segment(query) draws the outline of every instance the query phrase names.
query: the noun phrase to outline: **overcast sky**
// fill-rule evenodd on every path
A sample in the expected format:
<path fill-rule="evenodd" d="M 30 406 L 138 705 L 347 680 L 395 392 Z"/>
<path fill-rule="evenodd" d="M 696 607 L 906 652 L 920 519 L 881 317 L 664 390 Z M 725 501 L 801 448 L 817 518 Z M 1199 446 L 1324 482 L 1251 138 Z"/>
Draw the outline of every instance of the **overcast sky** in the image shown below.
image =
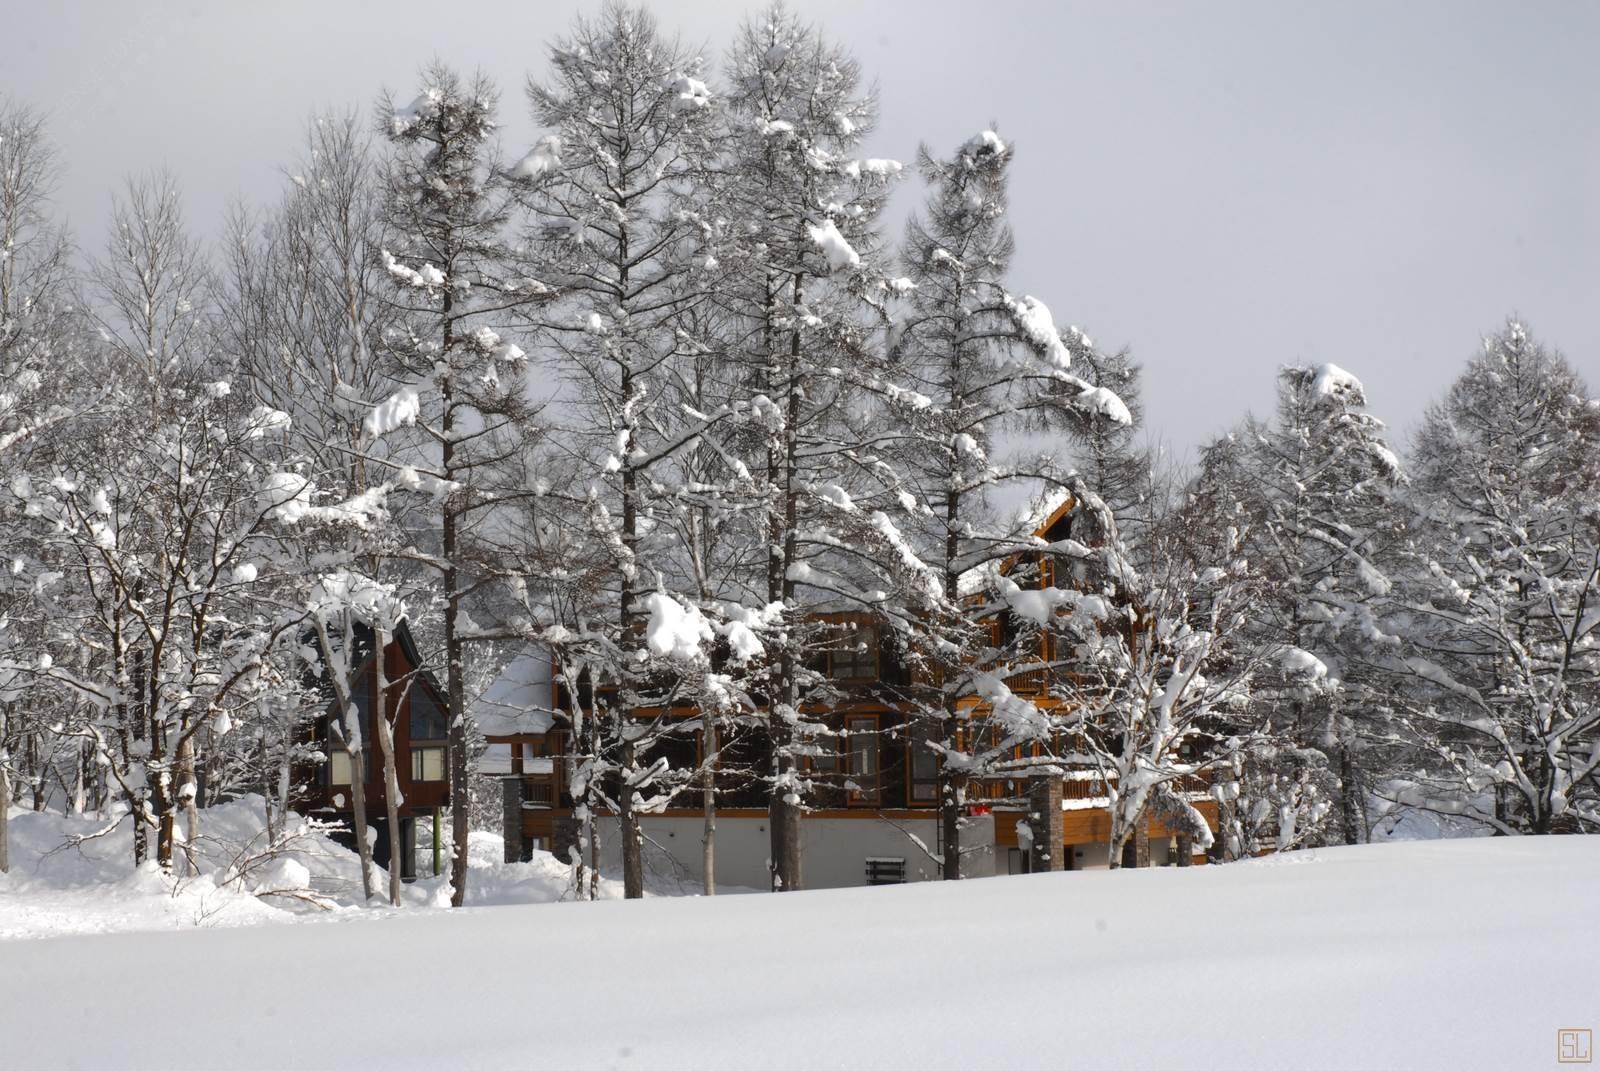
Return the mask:
<path fill-rule="evenodd" d="M 865 154 L 911 160 L 919 139 L 944 152 L 994 120 L 1017 149 L 1011 217 L 1020 246 L 1012 281 L 1109 349 L 1128 345 L 1146 369 L 1148 425 L 1182 453 L 1271 401 L 1273 372 L 1283 362 L 1340 363 L 1366 381 L 1373 410 L 1403 432 L 1502 318 L 1514 310 L 1600 387 L 1600 3 L 1563 3 L 1009 3 L 1002 0 L 812 0 L 794 5 L 854 50 L 881 88 L 881 122 Z M 306 118 L 319 109 L 369 106 L 381 87 L 412 97 L 418 66 L 433 57 L 490 74 L 504 89 L 506 151 L 519 151 L 535 133 L 520 91 L 527 74 L 543 72 L 546 42 L 596 3 L 513 0 L 275 0 L 245 3 L 0 0 L 0 31 L 7 39 L 0 89 L 45 109 L 68 169 L 58 200 L 83 240 L 98 244 L 112 189 L 125 174 L 167 166 L 181 179 L 194 227 L 212 234 L 230 199 L 273 200 Z M 663 0 L 651 6 L 663 24 L 720 58 L 742 9 L 733 4 Z"/>

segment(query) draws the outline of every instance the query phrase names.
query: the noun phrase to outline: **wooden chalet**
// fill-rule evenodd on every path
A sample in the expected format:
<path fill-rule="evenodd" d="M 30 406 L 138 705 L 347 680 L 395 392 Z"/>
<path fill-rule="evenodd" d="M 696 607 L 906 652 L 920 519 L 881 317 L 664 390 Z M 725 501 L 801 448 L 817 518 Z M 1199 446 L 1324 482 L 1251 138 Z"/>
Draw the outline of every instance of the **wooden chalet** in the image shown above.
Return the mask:
<path fill-rule="evenodd" d="M 927 880 L 939 877 L 938 756 L 923 743 L 929 727 L 912 717 L 903 696 L 917 681 L 868 614 L 825 614 L 813 620 L 834 636 L 812 667 L 830 680 L 835 697 L 821 713 L 828 734 L 814 740 L 803 765 L 812 784 L 802 825 L 805 885 L 812 888 Z M 531 654 L 517 660 L 476 709 L 490 746 L 479 771 L 502 779 L 507 861 L 526 859 L 537 849 L 565 856 L 579 834 L 563 762 L 571 746 L 565 716 L 573 699 L 547 659 Z M 743 771 L 768 769 L 771 754 L 756 718 L 718 740 L 727 772 L 716 773 L 717 884 L 765 888 L 768 882 L 767 788 Z M 1017 775 L 969 782 L 963 845 L 969 875 L 1021 873 L 1039 865 L 1026 833 L 1019 837 L 1018 827 L 1040 803 L 1026 761 L 1044 752 L 1015 749 Z M 1091 768 L 1058 770 L 1046 805 L 1060 817 L 1052 868 L 1079 869 L 1106 866 L 1110 825 L 1105 781 Z M 657 881 L 677 879 L 688 889 L 700 884 L 704 789 L 691 784 L 678 793 L 669 808 L 643 816 L 647 866 Z M 703 759 L 698 710 L 687 706 L 662 713 L 682 725 L 652 745 L 651 756 L 664 755 L 674 770 L 696 769 Z M 1154 819 L 1148 828 L 1151 864 L 1203 862 L 1188 841 Z M 1050 705 L 1048 671 L 1033 671 L 1006 682 L 1017 695 Z M 1068 500 L 1047 517 L 1035 533 L 1049 542 L 1067 538 L 1075 505 Z M 1214 829 L 1217 809 L 1198 780 L 1185 793 Z M 618 862 L 615 819 L 601 833 L 604 867 Z M 1038 559 L 1035 583 L 1072 583 L 1080 578 L 1051 576 L 1049 559 Z M 974 700 L 969 732 L 986 732 L 981 705 Z M 580 682 L 579 703 L 587 708 L 591 699 Z M 1003 618 L 993 623 L 996 631 L 1011 627 Z"/>
<path fill-rule="evenodd" d="M 356 775 L 363 780 L 368 825 L 375 831 L 374 862 L 388 868 L 390 848 L 383 766 L 371 713 L 381 709 L 394 727 L 396 770 L 402 801 L 398 809 L 402 849 L 401 872 L 406 881 L 416 878 L 416 822 L 429 822 L 436 833 L 431 842 L 438 845 L 437 824 L 442 810 L 450 805 L 448 781 L 448 717 L 444 691 L 426 668 L 407 623 L 401 620 L 381 652 L 386 688 L 378 697 L 378 663 L 371 629 L 357 627 L 352 658 L 351 697 L 362 719 L 364 770 L 355 771 L 351 756 L 332 729 L 338 712 L 331 698 L 326 712 L 313 726 L 309 740 L 325 759 L 296 767 L 301 811 L 308 815 L 341 823 L 345 829 L 334 837 L 354 848 L 353 817 L 350 787 Z"/>

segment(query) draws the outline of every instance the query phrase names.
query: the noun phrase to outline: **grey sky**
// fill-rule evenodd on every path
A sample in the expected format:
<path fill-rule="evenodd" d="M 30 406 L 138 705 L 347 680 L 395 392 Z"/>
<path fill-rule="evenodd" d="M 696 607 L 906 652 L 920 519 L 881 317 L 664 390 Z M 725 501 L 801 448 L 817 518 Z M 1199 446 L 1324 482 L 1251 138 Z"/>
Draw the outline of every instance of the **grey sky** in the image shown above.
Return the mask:
<path fill-rule="evenodd" d="M 919 139 L 944 152 L 993 120 L 1017 147 L 1012 214 L 1020 245 L 1013 281 L 1106 347 L 1129 346 L 1146 366 L 1148 425 L 1183 452 L 1270 400 L 1273 370 L 1284 361 L 1338 362 L 1364 378 L 1376 413 L 1405 429 L 1491 329 L 1513 309 L 1600 385 L 1600 4 L 1336 3 L 1115 4 L 808 0 L 795 5 L 852 48 L 881 86 L 881 121 L 869 154 L 911 160 Z M 384 85 L 410 97 L 418 67 L 433 56 L 493 75 L 503 89 L 508 152 L 534 134 L 520 95 L 525 74 L 543 70 L 545 42 L 596 3 L 300 0 L 222 4 L 0 0 L 0 33 L 8 39 L 0 89 L 47 109 L 68 169 L 59 200 L 84 240 L 98 241 L 111 190 L 124 174 L 165 166 L 180 177 L 195 228 L 212 231 L 230 198 L 273 199 L 308 114 L 328 107 L 367 106 Z M 651 5 L 663 24 L 720 56 L 744 6 L 665 0 Z"/>

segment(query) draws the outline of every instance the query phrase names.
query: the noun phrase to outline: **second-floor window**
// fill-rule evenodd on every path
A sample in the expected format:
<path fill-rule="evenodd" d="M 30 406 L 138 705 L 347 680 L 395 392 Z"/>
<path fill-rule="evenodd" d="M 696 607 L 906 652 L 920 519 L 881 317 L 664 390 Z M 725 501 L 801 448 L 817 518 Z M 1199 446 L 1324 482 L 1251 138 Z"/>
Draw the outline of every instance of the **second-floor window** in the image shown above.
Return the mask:
<path fill-rule="evenodd" d="M 877 629 L 869 625 L 859 625 L 845 632 L 838 646 L 831 651 L 829 662 L 829 676 L 836 680 L 853 681 L 876 679 L 879 673 Z"/>
<path fill-rule="evenodd" d="M 448 721 L 445 711 L 435 699 L 429 688 L 418 682 L 412 686 L 408 701 L 410 724 L 410 736 L 413 741 L 424 741 L 445 740 L 448 735 Z"/>
<path fill-rule="evenodd" d="M 444 742 L 448 734 L 448 721 L 444 710 L 436 700 L 431 690 L 419 681 L 413 684 L 408 700 L 409 727 L 411 742 L 411 779 L 414 783 L 443 781 L 447 779 L 446 747 Z"/>

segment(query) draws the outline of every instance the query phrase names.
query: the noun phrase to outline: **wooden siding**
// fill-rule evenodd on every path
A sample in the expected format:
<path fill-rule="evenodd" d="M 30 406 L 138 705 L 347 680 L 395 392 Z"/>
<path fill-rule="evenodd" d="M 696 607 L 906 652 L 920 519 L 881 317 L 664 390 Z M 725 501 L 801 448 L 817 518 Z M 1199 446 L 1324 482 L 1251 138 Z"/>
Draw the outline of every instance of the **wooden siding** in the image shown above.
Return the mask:
<path fill-rule="evenodd" d="M 411 708 L 413 696 L 425 691 L 439 708 L 447 712 L 447 704 L 427 673 L 419 672 L 398 640 L 392 640 L 384 650 L 384 666 L 388 687 L 383 710 L 394 721 L 397 776 L 403 802 L 399 809 L 400 817 L 415 817 L 449 805 L 448 781 L 413 781 L 412 761 Z M 300 810 L 350 814 L 350 786 L 327 785 L 327 768 L 308 765 L 295 771 L 304 796 Z M 385 816 L 383 766 L 375 735 L 367 741 L 365 793 L 369 819 Z M 376 691 L 377 660 L 368 658 L 352 682 L 352 689 L 362 688 L 370 695 Z M 338 746 L 321 737 L 324 753 Z M 326 719 L 322 719 L 317 732 L 326 733 Z M 444 740 L 431 740 L 426 743 L 444 745 Z M 335 803 L 335 796 L 343 796 L 342 806 Z"/>

